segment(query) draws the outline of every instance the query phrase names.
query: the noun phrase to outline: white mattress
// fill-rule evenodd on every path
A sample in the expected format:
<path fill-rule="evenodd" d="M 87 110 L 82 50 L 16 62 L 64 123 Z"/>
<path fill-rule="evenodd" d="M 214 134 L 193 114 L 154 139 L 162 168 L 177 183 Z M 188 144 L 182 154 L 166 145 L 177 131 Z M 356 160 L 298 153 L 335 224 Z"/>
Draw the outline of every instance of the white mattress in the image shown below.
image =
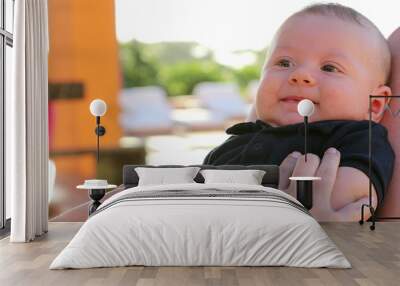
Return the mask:
<path fill-rule="evenodd" d="M 315 219 L 308 214 L 288 204 L 255 198 L 237 198 L 233 197 L 219 198 L 207 197 L 157 198 L 121 201 L 113 204 L 118 199 L 131 193 L 159 190 L 202 190 L 206 188 L 216 188 L 220 190 L 262 190 L 282 196 L 298 203 L 295 199 L 276 189 L 251 185 L 211 184 L 195 184 L 189 184 L 137 187 L 125 190 L 106 200 L 100 207 L 104 209 L 87 220 L 72 240 L 50 265 L 50 269 L 103 267 L 135 265 L 156 266 L 278 266 L 350 268 L 350 264 L 341 252 L 330 239 Z"/>

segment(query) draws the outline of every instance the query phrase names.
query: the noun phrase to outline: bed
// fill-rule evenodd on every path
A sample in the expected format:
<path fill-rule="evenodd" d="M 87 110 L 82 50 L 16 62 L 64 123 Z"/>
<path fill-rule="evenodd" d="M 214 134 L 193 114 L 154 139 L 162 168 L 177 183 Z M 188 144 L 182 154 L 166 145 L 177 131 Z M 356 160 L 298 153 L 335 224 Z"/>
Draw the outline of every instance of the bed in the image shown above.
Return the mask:
<path fill-rule="evenodd" d="M 261 170 L 265 171 L 260 184 L 214 183 L 205 182 L 200 172 L 195 177 L 193 183 L 138 185 L 139 178 L 135 168 L 144 166 L 126 165 L 123 170 L 123 190 L 104 201 L 97 210 L 84 224 L 72 240 L 52 262 L 50 269 L 109 267 L 136 265 L 153 266 L 276 266 L 350 268 L 350 264 L 343 254 L 330 239 L 319 224 L 297 200 L 277 189 L 279 178 L 279 166 L 213 166 L 197 165 L 200 170 L 218 169 L 223 170 Z M 183 166 L 161 166 L 168 168 L 179 168 Z"/>

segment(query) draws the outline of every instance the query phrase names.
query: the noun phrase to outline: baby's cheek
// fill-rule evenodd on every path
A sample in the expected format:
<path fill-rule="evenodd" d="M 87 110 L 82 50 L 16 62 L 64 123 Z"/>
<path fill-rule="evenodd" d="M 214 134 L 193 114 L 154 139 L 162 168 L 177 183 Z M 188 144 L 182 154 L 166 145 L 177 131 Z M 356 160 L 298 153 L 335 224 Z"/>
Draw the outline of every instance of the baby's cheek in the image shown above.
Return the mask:
<path fill-rule="evenodd" d="M 263 113 L 267 113 L 268 111 L 271 107 L 272 101 L 273 96 L 269 93 L 268 93 L 266 89 L 259 89 L 256 100 L 256 107 L 257 113 L 261 114 Z"/>
<path fill-rule="evenodd" d="M 279 92 L 280 92 L 283 80 L 282 76 L 272 71 L 267 71 L 264 75 L 262 79 L 257 93 L 256 104 L 256 109 L 258 117 L 263 120 L 267 121 L 276 117 L 279 109 Z"/>
<path fill-rule="evenodd" d="M 276 79 L 272 76 L 264 76 L 264 77 L 261 82 L 257 93 L 257 100 L 261 102 L 261 101 L 265 103 L 274 101 L 278 98 L 279 85 Z"/>
<path fill-rule="evenodd" d="M 368 96 L 366 91 L 349 80 L 336 81 L 330 80 L 332 81 L 325 80 L 320 86 L 320 112 L 324 119 L 362 120 L 365 112 L 368 112 Z"/>
<path fill-rule="evenodd" d="M 333 101 L 321 102 L 318 107 L 318 114 L 321 120 L 363 120 L 364 112 L 362 112 L 360 103 L 343 100 L 337 100 Z"/>

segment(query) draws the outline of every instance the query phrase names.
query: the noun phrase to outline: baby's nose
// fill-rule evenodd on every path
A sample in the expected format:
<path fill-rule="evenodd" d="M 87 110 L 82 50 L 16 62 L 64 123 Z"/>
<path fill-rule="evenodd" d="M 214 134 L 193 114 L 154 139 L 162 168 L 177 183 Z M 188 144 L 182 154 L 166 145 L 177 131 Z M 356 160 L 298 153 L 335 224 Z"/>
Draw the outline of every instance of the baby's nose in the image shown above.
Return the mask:
<path fill-rule="evenodd" d="M 304 71 L 297 70 L 292 73 L 289 79 L 289 83 L 294 84 L 309 85 L 313 85 L 315 84 L 315 80 L 314 79 L 308 72 Z"/>
<path fill-rule="evenodd" d="M 308 79 L 302 79 L 303 82 L 307 84 L 311 83 L 312 82 Z M 291 78 L 292 82 L 297 83 L 300 81 L 296 78 L 292 78 L 292 80 Z"/>

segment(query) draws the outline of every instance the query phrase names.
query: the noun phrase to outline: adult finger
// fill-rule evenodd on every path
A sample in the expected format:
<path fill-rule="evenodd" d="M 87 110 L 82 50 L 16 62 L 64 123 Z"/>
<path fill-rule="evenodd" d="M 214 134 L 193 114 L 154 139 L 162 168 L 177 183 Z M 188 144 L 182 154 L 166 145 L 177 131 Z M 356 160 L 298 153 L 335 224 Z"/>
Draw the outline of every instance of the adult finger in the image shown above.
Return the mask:
<path fill-rule="evenodd" d="M 319 206 L 319 207 L 324 209 L 327 208 L 331 209 L 331 196 L 337 176 L 337 172 L 339 167 L 340 159 L 340 152 L 332 147 L 325 152 L 320 164 L 316 172 L 316 177 L 321 177 L 321 181 L 314 181 L 314 201 L 320 204 L 324 204 Z"/>
<path fill-rule="evenodd" d="M 314 176 L 320 162 L 320 158 L 316 155 L 308 152 L 307 157 L 307 161 L 305 161 L 305 155 L 301 155 L 298 160 L 297 159 L 296 165 L 293 171 L 292 176 Z"/>
<path fill-rule="evenodd" d="M 296 163 L 296 165 L 293 171 L 292 176 L 297 177 L 310 176 L 314 176 L 319 165 L 320 161 L 319 157 L 316 155 L 308 152 L 307 157 L 307 161 L 305 161 L 305 156 L 303 155 L 299 157 Z M 291 181 L 288 189 L 287 192 L 293 196 L 296 197 L 296 181 Z"/>
<path fill-rule="evenodd" d="M 290 180 L 289 182 L 289 177 L 292 176 L 293 171 L 296 165 L 298 159 L 301 155 L 301 153 L 296 151 L 291 153 L 282 161 L 282 162 L 279 167 L 279 184 L 278 189 L 282 190 L 286 190 L 289 186 Z"/>

